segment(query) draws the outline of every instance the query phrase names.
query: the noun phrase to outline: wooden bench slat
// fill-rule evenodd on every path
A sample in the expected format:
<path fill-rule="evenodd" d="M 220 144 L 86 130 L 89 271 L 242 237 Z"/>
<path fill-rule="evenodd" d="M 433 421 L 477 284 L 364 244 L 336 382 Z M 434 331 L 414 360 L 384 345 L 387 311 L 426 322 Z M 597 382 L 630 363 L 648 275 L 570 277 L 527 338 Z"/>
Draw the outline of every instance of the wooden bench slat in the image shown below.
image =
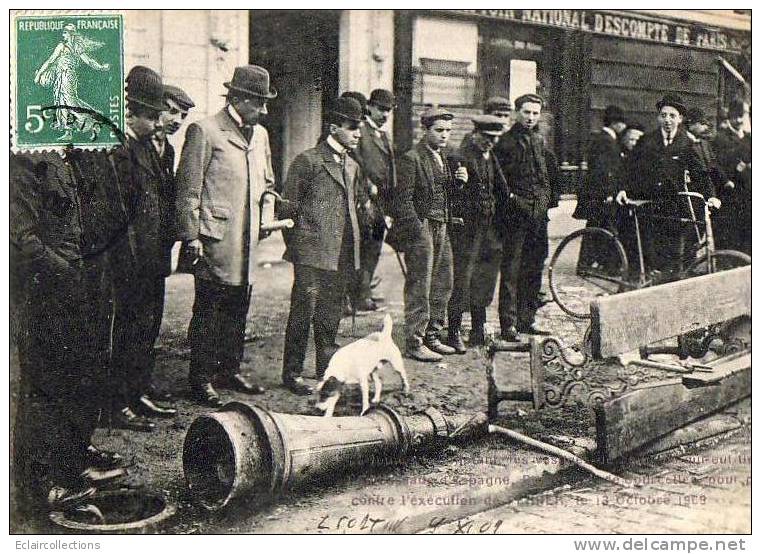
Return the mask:
<path fill-rule="evenodd" d="M 591 304 L 592 326 L 592 351 L 595 358 L 609 358 L 651 344 L 750 313 L 751 301 L 751 266 L 734 269 L 595 299 Z"/>
<path fill-rule="evenodd" d="M 710 373 L 704 372 L 697 372 L 685 375 L 682 380 L 686 386 L 700 386 L 716 384 L 730 375 L 751 367 L 751 354 L 749 352 L 738 358 L 731 359 L 722 363 L 714 363 L 710 364 L 714 370 Z M 720 362 L 721 359 L 715 361 Z"/>

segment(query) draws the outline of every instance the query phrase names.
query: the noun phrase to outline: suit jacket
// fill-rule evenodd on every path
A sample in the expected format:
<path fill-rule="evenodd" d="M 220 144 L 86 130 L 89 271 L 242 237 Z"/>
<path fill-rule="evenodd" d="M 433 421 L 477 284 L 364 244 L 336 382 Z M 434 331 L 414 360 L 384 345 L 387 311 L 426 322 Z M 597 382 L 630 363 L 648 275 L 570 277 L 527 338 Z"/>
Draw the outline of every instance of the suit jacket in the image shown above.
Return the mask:
<path fill-rule="evenodd" d="M 172 145 L 165 138 L 163 154 L 159 155 L 157 151 L 155 153 L 161 173 L 158 192 L 159 203 L 161 244 L 161 262 L 164 275 L 167 276 L 171 274 L 171 249 L 177 240 L 176 181 L 174 171 L 175 151 Z"/>
<path fill-rule="evenodd" d="M 729 129 L 723 129 L 718 132 L 713 144 L 717 163 L 727 178 L 733 181 L 737 187 L 733 190 L 720 189 L 723 195 L 722 200 L 737 200 L 741 202 L 749 202 L 751 197 L 751 168 L 746 168 L 741 172 L 737 172 L 737 166 L 740 161 L 751 164 L 752 158 L 752 145 L 751 136 L 747 133 L 742 139 Z"/>
<path fill-rule="evenodd" d="M 223 284 L 239 286 L 252 283 L 255 266 L 255 253 L 259 238 L 259 230 L 262 217 L 268 219 L 273 210 L 274 200 L 271 195 L 262 195 L 269 190 L 274 190 L 274 178 L 267 130 L 255 124 L 251 141 L 247 143 L 240 129 L 224 107 L 216 114 L 189 125 L 176 176 L 177 189 L 178 239 L 185 241 L 200 239 L 203 244 L 203 258 L 197 265 L 196 276 Z"/>
<path fill-rule="evenodd" d="M 499 207 L 500 225 L 510 225 L 519 221 L 524 221 L 537 226 L 544 226 L 547 220 L 547 211 L 553 202 L 554 192 L 547 166 L 548 156 L 555 159 L 545 145 L 543 136 L 536 130 L 529 131 L 519 124 L 515 124 L 502 137 L 494 150 L 497 156 L 512 194 L 505 205 Z"/>
<path fill-rule="evenodd" d="M 359 144 L 355 152 L 355 157 L 360 164 L 364 174 L 368 181 L 368 185 L 373 184 L 377 186 L 379 192 L 378 196 L 381 210 L 386 212 L 389 208 L 395 187 L 396 189 L 397 173 L 396 162 L 391 144 L 388 138 L 388 134 L 382 131 L 383 135 L 379 137 L 374 129 L 368 123 L 362 127 Z"/>
<path fill-rule="evenodd" d="M 592 135 L 588 152 L 588 171 L 583 188 L 579 192 L 577 206 L 573 216 L 578 219 L 599 219 L 605 215 L 605 201 L 607 197 L 616 195 L 620 188 L 619 178 L 621 174 L 621 149 L 616 139 L 604 131 Z"/>
<path fill-rule="evenodd" d="M 289 202 L 282 205 L 279 214 L 281 218 L 293 218 L 295 227 L 285 232 L 287 250 L 283 258 L 295 264 L 301 264 L 327 271 L 337 271 L 347 225 L 350 226 L 354 269 L 359 269 L 360 233 L 356 210 L 357 197 L 363 197 L 361 189 L 366 186 L 360 165 L 347 154 L 345 169 L 334 158 L 333 149 L 324 141 L 315 147 L 307 150 L 298 155 L 290 165 L 282 197 Z"/>
<path fill-rule="evenodd" d="M 398 180 L 392 204 L 392 214 L 394 222 L 386 238 L 387 242 L 397 250 L 403 251 L 409 243 L 415 241 L 420 238 L 423 228 L 423 222 L 427 215 L 432 202 L 434 171 L 432 164 L 436 163 L 422 139 L 414 148 L 410 150 L 399 160 L 397 176 Z M 445 188 L 445 193 L 447 208 L 449 203 L 448 198 L 455 186 L 446 153 L 441 151 L 444 169 L 449 175 L 450 186 Z"/>
<path fill-rule="evenodd" d="M 679 197 L 677 193 L 685 190 L 685 170 L 689 171 L 690 180 L 689 191 L 700 193 L 707 199 L 715 194 L 707 169 L 700 159 L 695 149 L 693 141 L 680 126 L 670 146 L 664 146 L 662 132 L 658 129 L 642 136 L 636 145 L 629 159 L 628 184 L 626 189 L 629 197 L 663 201 L 658 208 L 686 218 L 689 216 L 688 203 L 684 197 Z"/>

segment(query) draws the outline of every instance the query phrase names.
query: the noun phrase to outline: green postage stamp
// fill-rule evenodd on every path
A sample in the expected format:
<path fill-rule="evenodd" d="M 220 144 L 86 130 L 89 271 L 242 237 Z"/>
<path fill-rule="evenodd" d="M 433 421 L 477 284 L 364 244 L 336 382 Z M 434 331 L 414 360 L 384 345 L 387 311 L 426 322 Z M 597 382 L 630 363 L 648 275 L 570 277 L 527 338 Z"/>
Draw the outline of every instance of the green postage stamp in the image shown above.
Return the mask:
<path fill-rule="evenodd" d="M 79 12 L 40 15 L 29 12 L 12 12 L 11 59 L 11 103 L 12 147 L 14 151 L 36 151 L 71 146 L 88 149 L 108 147 L 119 143 L 121 131 L 124 127 L 124 62 L 123 47 L 124 23 L 122 15 L 117 13 Z"/>

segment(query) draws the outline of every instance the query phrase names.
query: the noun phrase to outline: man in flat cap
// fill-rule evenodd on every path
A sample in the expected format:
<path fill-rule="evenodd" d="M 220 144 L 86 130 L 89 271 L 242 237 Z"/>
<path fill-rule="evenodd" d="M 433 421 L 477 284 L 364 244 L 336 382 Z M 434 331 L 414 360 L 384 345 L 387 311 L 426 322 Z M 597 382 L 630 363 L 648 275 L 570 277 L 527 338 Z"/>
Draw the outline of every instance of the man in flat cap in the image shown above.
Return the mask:
<path fill-rule="evenodd" d="M 619 137 L 626 127 L 626 120 L 623 110 L 615 105 L 609 105 L 605 109 L 603 116 L 603 126 L 600 132 L 593 133 L 589 142 L 587 157 L 588 163 L 587 177 L 579 192 L 577 205 L 572 217 L 587 221 L 587 227 L 601 227 L 613 231 L 616 227 L 616 205 L 613 201 L 615 196 L 620 189 L 621 166 L 622 162 Z M 582 243 L 578 264 L 580 268 L 600 267 L 605 268 L 607 263 L 605 248 L 600 241 L 592 237 L 585 237 Z"/>
<path fill-rule="evenodd" d="M 467 169 L 461 166 L 452 171 L 445 151 L 452 129 L 453 114 L 445 109 L 430 107 L 421 116 L 423 135 L 419 143 L 401 158 L 398 169 L 398 184 L 394 197 L 392 215 L 394 222 L 386 240 L 397 250 L 404 253 L 406 272 L 404 292 L 405 314 L 406 356 L 421 361 L 431 362 L 440 361 L 443 355 L 455 354 L 455 349 L 443 343 L 440 334 L 444 326 L 453 277 L 452 252 L 447 229 L 450 217 L 449 198 L 452 191 L 468 181 Z"/>
<path fill-rule="evenodd" d="M 267 102 L 278 95 L 271 87 L 269 73 L 261 66 L 247 65 L 235 68 L 232 80 L 223 84 L 228 89 L 225 107 L 215 114 L 189 125 L 177 172 L 178 237 L 185 243 L 195 262 L 195 300 L 188 334 L 191 345 L 189 380 L 193 397 L 209 407 L 220 407 L 221 400 L 213 384 L 247 394 L 260 394 L 265 390 L 241 374 L 246 321 L 251 296 L 261 222 L 274 218 L 274 198 L 267 191 L 274 191 L 274 176 L 267 130 L 258 123 L 267 112 Z"/>
<path fill-rule="evenodd" d="M 375 89 L 371 93 L 367 106 L 367 114 L 361 130 L 360 142 L 355 152 L 356 159 L 360 164 L 367 179 L 368 195 L 371 201 L 365 217 L 361 217 L 362 229 L 361 262 L 359 272 L 355 281 L 353 295 L 354 308 L 358 311 L 374 311 L 379 309 L 371 295 L 371 284 L 380 256 L 386 229 L 384 217 L 388 210 L 391 198 L 396 185 L 396 164 L 392 145 L 387 132 L 384 128 L 395 105 L 395 99 L 392 92 L 384 89 Z"/>
<path fill-rule="evenodd" d="M 534 326 L 534 318 L 539 305 L 537 301 L 547 246 L 547 212 L 553 200 L 553 195 L 550 173 L 548 169 L 548 150 L 538 127 L 544 100 L 536 94 L 526 94 L 516 99 L 514 117 L 516 122 L 500 141 L 495 151 L 511 192 L 508 200 L 499 209 L 504 240 L 499 295 L 499 314 L 502 340 L 517 341 L 519 332 L 531 334 L 547 334 Z"/>
<path fill-rule="evenodd" d="M 655 200 L 653 209 L 659 218 L 643 218 L 643 232 L 646 268 L 663 272 L 668 275 L 676 276 L 684 263 L 688 262 L 684 253 L 689 253 L 689 243 L 697 240 L 694 226 L 670 218 L 694 218 L 701 208 L 688 197 L 679 196 L 680 192 L 688 191 L 701 193 L 711 206 L 718 208 L 721 204 L 716 197 L 706 166 L 702 163 L 682 123 L 687 110 L 679 95 L 666 94 L 656 103 L 658 128 L 654 131 L 646 134 L 640 139 L 631 154 L 629 180 L 624 191 L 619 192 L 616 198 L 619 203 L 625 203 L 628 197 Z"/>
<path fill-rule="evenodd" d="M 464 224 L 450 226 L 449 233 L 453 251 L 454 271 L 452 292 L 448 307 L 448 345 L 455 349 L 458 354 L 465 354 L 466 348 L 460 332 L 463 312 L 471 311 L 471 344 L 483 343 L 486 310 L 492 299 L 499 270 L 499 263 L 481 264 L 479 272 L 475 273 L 482 252 L 501 251 L 501 240 L 494 221 L 497 203 L 503 204 L 508 194 L 507 182 L 492 151 L 505 130 L 503 120 L 493 115 L 479 115 L 472 118 L 474 129 L 467 141 L 452 158 L 466 168 L 469 178 L 467 184 L 452 193 L 450 202 L 453 216 L 462 218 Z"/>
<path fill-rule="evenodd" d="M 718 163 L 725 175 L 731 179 L 734 187 L 722 187 L 717 190 L 719 197 L 726 205 L 717 216 L 714 230 L 718 247 L 739 250 L 751 254 L 751 210 L 752 145 L 751 136 L 742 129 L 746 112 L 746 104 L 740 99 L 735 99 L 728 107 L 728 116 L 727 125 L 718 132 L 713 144 Z"/>
<path fill-rule="evenodd" d="M 360 167 L 349 154 L 358 147 L 364 114 L 358 101 L 352 98 L 343 97 L 336 100 L 329 114 L 329 134 L 325 140 L 298 155 L 289 167 L 279 217 L 293 219 L 296 225 L 285 234 L 286 248 L 285 259 L 293 263 L 294 275 L 285 340 L 282 376 L 284 386 L 297 395 L 310 395 L 314 389 L 303 381 L 302 375 L 310 329 L 313 327 L 316 353 L 316 378 L 322 379 L 330 358 L 337 348 L 335 343 L 348 281 L 360 265 L 360 232 L 356 209 L 357 202 L 363 204 L 364 178 Z"/>

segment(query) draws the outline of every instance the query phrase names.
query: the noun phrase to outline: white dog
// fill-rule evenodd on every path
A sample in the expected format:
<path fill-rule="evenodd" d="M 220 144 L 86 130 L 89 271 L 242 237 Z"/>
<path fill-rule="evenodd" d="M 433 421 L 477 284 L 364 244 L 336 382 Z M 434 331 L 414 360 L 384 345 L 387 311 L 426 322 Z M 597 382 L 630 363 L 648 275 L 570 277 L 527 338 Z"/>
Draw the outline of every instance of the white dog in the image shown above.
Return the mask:
<path fill-rule="evenodd" d="M 323 378 L 316 388 L 320 396 L 315 406 L 324 411 L 324 417 L 332 417 L 335 406 L 341 395 L 344 385 L 349 384 L 359 384 L 362 392 L 362 416 L 369 408 L 369 379 L 372 378 L 375 390 L 372 402 L 377 404 L 380 400 L 382 384 L 378 371 L 384 363 L 390 364 L 401 376 L 405 393 L 410 391 L 401 352 L 393 341 L 391 336 L 393 323 L 390 315 L 386 313 L 382 330 L 374 333 L 341 348 L 333 355 Z"/>

